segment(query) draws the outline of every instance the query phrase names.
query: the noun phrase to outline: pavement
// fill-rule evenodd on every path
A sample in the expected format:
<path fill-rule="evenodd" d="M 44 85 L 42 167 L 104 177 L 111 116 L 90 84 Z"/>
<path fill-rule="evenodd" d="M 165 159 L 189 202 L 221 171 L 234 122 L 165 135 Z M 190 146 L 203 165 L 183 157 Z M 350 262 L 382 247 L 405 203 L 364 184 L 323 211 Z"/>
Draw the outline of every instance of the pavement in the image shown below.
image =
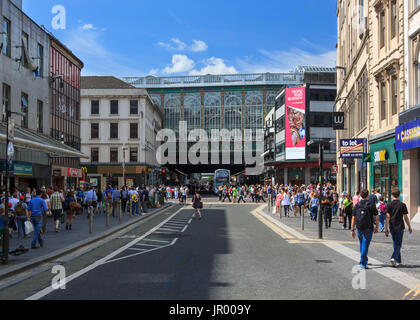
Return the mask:
<path fill-rule="evenodd" d="M 10 239 L 10 249 L 15 249 L 22 245 L 26 248 L 30 248 L 28 252 L 17 257 L 9 255 L 9 263 L 5 265 L 0 264 L 0 279 L 4 278 L 54 259 L 68 253 L 100 240 L 108 236 L 142 220 L 160 211 L 165 209 L 172 204 L 166 203 L 163 207 L 159 208 L 149 209 L 147 213 L 142 216 L 136 216 L 130 217 L 129 212 L 124 212 L 121 223 L 118 218 L 110 216 L 109 221 L 110 226 L 106 228 L 106 215 L 103 213 L 95 215 L 94 220 L 93 233 L 89 234 L 89 219 L 87 219 L 87 214 L 82 214 L 74 218 L 72 230 L 65 230 L 65 224 L 60 224 L 60 232 L 56 233 L 53 219 L 49 216 L 46 229 L 48 231 L 42 235 L 44 242 L 44 247 L 36 249 L 30 249 L 33 233 L 24 239 L 18 239 L 17 233 L 13 233 L 13 238 Z"/>
<path fill-rule="evenodd" d="M 394 270 L 376 265 L 364 275 L 366 281 L 355 284 L 355 277 L 361 276 L 352 272 L 357 264 L 352 257 L 335 250 L 331 243 L 327 246 L 315 241 L 287 239 L 285 228 L 296 229 L 297 218 L 289 218 L 287 227 L 279 228 L 276 224 L 277 220 L 269 215 L 262 205 L 204 204 L 202 220 L 192 219 L 193 209 L 188 206 L 173 206 L 140 226 L 128 231 L 104 245 L 83 253 L 74 259 L 57 261 L 66 271 L 65 285 L 62 289 L 52 288 L 51 283 L 55 276 L 49 270 L 0 290 L 0 299 L 59 300 L 206 300 L 210 299 L 219 300 L 297 300 L 304 299 L 339 300 L 406 299 L 412 293 L 411 284 L 400 283 L 405 276 L 398 278 L 392 277 Z M 340 235 L 348 242 L 347 232 L 329 229 L 326 235 L 331 239 Z M 308 240 L 312 227 L 308 221 L 307 236 Z M 293 233 L 289 230 L 290 236 L 294 238 Z"/>
<path fill-rule="evenodd" d="M 401 252 L 403 263 L 398 269 L 420 280 L 420 224 L 412 222 L 413 234 L 409 237 L 407 229 L 403 239 L 403 244 Z M 304 228 L 302 232 L 301 221 L 299 214 L 295 217 L 292 212 L 290 217 L 284 217 L 280 218 L 279 214 L 273 215 L 266 206 L 262 211 L 269 216 L 274 218 L 279 222 L 289 227 L 305 236 L 311 240 L 318 241 L 318 222 L 311 221 L 309 212 L 305 213 Z M 355 250 L 359 253 L 359 243 L 358 239 L 352 239 L 349 230 L 343 230 L 343 224 L 340 224 L 338 217 L 334 217 L 331 228 L 325 230 L 325 220 L 323 224 L 323 240 L 332 241 Z M 384 233 L 379 233 L 374 235 L 369 249 L 369 258 L 375 259 L 389 265 L 393 250 L 392 237 L 386 237 Z M 293 239 L 288 240 L 292 242 L 298 242 L 302 239 L 292 235 Z"/>

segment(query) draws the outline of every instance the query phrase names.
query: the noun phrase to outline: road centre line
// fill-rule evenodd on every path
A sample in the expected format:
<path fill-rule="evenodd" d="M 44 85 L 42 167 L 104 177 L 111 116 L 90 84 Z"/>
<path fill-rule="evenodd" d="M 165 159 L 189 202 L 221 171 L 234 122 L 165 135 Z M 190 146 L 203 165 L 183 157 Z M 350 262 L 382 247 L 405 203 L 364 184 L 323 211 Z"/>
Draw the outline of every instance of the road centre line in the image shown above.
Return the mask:
<path fill-rule="evenodd" d="M 316 242 L 323 244 L 328 247 L 335 251 L 356 262 L 359 263 L 360 259 L 360 253 L 353 249 L 347 247 L 341 244 L 336 241 L 330 240 L 325 240 L 311 239 L 305 236 L 299 232 L 287 226 L 279 221 L 273 219 L 277 228 L 282 228 L 284 233 L 289 232 L 294 235 L 300 240 Z M 411 290 L 416 290 L 420 285 L 420 280 L 392 267 L 381 267 L 386 265 L 380 261 L 373 258 L 369 257 L 369 262 L 375 265 L 382 266 L 379 268 L 374 268 L 374 267 L 370 269 L 380 274 L 385 277 L 394 281 Z M 256 213 L 263 216 L 268 220 L 271 220 L 272 218 L 266 214 L 259 211 L 267 206 L 263 205 L 251 212 L 254 216 Z M 295 240 L 293 239 L 287 239 L 290 240 Z"/>
<path fill-rule="evenodd" d="M 111 259 L 131 247 L 132 247 L 139 242 L 153 233 L 183 210 L 185 208 L 181 208 L 178 210 L 165 220 L 153 228 L 143 235 L 111 253 L 103 258 L 84 268 L 65 278 L 66 285 L 73 280 L 78 278 L 88 272 L 106 263 Z M 25 299 L 26 300 L 38 300 L 56 290 L 51 286 L 50 286 Z"/>

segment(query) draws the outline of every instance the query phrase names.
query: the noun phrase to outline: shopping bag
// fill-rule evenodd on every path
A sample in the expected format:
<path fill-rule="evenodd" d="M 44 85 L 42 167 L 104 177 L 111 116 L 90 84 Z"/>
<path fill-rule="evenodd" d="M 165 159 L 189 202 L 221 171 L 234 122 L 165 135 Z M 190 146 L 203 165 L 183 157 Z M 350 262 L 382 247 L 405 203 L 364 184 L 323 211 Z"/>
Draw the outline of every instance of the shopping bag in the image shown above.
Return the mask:
<path fill-rule="evenodd" d="M 25 229 L 25 232 L 27 235 L 33 232 L 34 230 L 33 224 L 29 221 L 25 221 L 24 225 Z"/>
<path fill-rule="evenodd" d="M 66 220 L 65 214 L 61 214 L 60 221 L 61 224 L 63 224 L 67 221 Z"/>

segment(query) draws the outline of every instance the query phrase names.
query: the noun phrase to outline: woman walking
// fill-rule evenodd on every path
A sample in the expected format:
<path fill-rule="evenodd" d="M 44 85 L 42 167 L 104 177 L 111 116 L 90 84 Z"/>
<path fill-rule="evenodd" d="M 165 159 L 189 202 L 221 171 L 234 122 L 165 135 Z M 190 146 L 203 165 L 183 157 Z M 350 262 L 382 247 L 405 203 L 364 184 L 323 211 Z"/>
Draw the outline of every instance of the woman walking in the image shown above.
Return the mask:
<path fill-rule="evenodd" d="M 311 197 L 311 220 L 313 221 L 317 221 L 318 214 L 319 208 L 319 196 L 317 193 L 313 193 L 313 194 Z"/>
<path fill-rule="evenodd" d="M 343 225 L 343 229 L 346 229 L 347 227 L 347 222 L 349 231 L 351 228 L 351 223 L 353 212 L 353 203 L 352 198 L 350 194 L 347 194 L 346 198 L 343 202 L 344 220 Z"/>
<path fill-rule="evenodd" d="M 202 216 L 200 210 L 201 209 L 203 208 L 202 200 L 200 195 L 198 191 L 196 191 L 194 196 L 192 200 L 193 203 L 193 207 L 195 210 L 194 214 L 192 218 L 195 219 L 197 213 L 199 216 L 199 220 L 203 219 L 202 218 Z"/>
<path fill-rule="evenodd" d="M 284 208 L 285 217 L 289 217 L 289 210 L 291 202 L 290 201 L 290 197 L 288 189 L 286 189 L 284 195 L 283 194 L 282 204 L 283 210 Z"/>
<path fill-rule="evenodd" d="M 66 226 L 66 230 L 72 230 L 72 226 L 74 218 L 75 213 L 70 205 L 71 203 L 76 202 L 75 199 L 74 195 L 72 192 L 68 192 L 64 202 L 63 208 L 66 215 L 67 221 Z"/>

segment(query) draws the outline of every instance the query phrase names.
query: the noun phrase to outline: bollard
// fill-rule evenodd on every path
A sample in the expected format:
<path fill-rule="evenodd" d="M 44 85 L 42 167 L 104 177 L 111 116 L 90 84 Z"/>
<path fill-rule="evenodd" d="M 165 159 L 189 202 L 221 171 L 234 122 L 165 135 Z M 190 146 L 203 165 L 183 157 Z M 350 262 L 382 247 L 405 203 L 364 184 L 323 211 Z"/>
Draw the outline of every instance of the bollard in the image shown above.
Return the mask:
<path fill-rule="evenodd" d="M 106 227 L 109 227 L 110 225 L 109 221 L 110 209 L 110 205 L 108 200 L 106 203 Z"/>
<path fill-rule="evenodd" d="M 122 213 L 121 204 L 121 200 L 119 200 L 118 203 L 119 216 L 119 220 L 121 223 L 122 219 Z"/>
<path fill-rule="evenodd" d="M 89 233 L 92 234 L 93 232 L 94 215 L 94 211 L 93 206 L 89 206 L 88 208 L 89 220 Z"/>
<path fill-rule="evenodd" d="M 302 206 L 300 207 L 301 215 L 301 229 L 304 230 L 304 221 L 305 210 L 304 206 L 302 211 Z"/>

